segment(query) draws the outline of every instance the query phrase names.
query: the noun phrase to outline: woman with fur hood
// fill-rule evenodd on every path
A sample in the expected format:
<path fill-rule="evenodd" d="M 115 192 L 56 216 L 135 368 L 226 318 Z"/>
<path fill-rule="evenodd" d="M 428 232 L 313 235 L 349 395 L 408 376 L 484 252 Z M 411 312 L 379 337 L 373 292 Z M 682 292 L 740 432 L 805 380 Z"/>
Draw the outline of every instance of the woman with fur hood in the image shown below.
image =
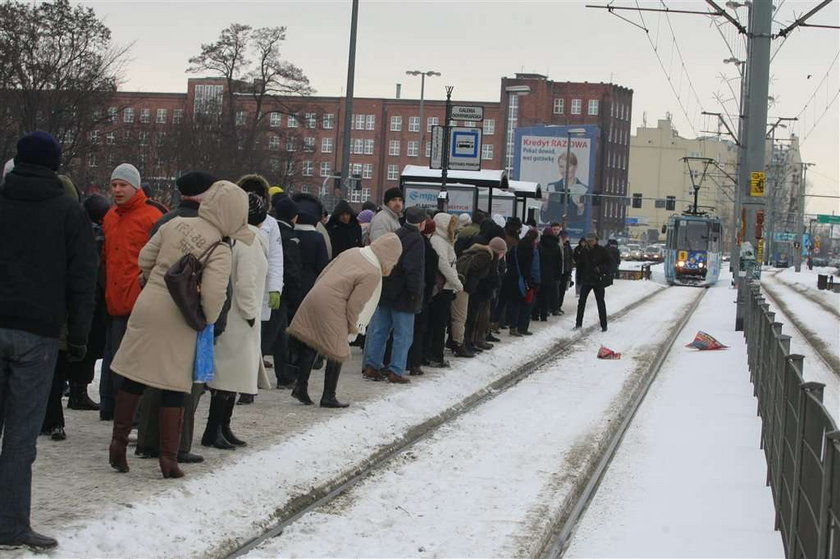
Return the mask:
<path fill-rule="evenodd" d="M 402 243 L 395 233 L 386 233 L 367 247 L 347 249 L 327 266 L 302 302 L 287 332 L 301 343 L 298 358 L 298 378 L 291 395 L 307 406 L 314 404 L 308 394 L 308 381 L 316 354 L 324 355 L 327 360 L 323 393 L 320 403 L 321 407 L 340 408 L 349 406 L 336 399 L 336 389 L 342 365 L 350 356 L 349 344 L 359 334 L 363 334 L 378 304 L 382 287 L 382 278 L 389 275 L 402 253 Z"/>

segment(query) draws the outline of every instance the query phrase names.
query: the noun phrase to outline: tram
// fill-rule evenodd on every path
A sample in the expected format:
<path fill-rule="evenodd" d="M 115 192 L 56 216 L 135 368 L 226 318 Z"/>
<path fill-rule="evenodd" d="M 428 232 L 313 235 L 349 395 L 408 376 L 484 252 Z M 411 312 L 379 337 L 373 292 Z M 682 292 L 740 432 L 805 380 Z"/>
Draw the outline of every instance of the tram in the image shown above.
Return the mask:
<path fill-rule="evenodd" d="M 720 219 L 715 216 L 687 214 L 673 215 L 668 219 L 664 262 L 666 281 L 670 285 L 709 286 L 717 282 L 720 273 L 722 230 Z"/>

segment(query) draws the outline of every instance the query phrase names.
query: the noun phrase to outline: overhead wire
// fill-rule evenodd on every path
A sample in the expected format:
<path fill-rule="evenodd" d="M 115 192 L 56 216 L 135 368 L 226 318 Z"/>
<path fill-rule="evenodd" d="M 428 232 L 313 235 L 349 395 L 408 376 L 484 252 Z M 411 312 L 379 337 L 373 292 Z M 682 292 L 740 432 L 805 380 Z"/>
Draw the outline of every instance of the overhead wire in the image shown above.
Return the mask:
<path fill-rule="evenodd" d="M 815 100 L 818 94 L 831 73 L 832 70 L 840 58 L 840 52 L 837 52 L 834 57 L 828 68 L 801 110 L 796 115 L 797 120 L 803 117 L 808 109 Z M 827 101 L 823 111 L 808 130 L 802 137 L 800 144 L 804 142 L 819 122 L 828 111 L 831 106 L 837 99 L 838 95 L 836 93 L 834 97 Z M 827 98 L 830 92 L 826 87 L 826 92 Z"/>

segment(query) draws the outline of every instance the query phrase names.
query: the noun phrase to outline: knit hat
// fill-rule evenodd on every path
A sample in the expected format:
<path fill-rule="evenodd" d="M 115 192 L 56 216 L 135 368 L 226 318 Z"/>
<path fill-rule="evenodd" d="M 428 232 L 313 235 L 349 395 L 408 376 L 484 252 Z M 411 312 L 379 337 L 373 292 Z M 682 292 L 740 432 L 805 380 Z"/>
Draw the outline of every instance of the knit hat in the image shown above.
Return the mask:
<path fill-rule="evenodd" d="M 290 223 L 300 213 L 297 205 L 292 199 L 287 196 L 283 196 L 273 200 L 273 207 L 277 219 Z"/>
<path fill-rule="evenodd" d="M 434 234 L 436 230 L 436 225 L 435 221 L 431 218 L 427 217 L 424 223 L 423 235 L 424 234 L 428 236 Z"/>
<path fill-rule="evenodd" d="M 418 225 L 423 222 L 428 218 L 426 211 L 421 208 L 417 206 L 413 206 L 406 210 L 405 215 L 406 223 L 414 225 Z"/>
<path fill-rule="evenodd" d="M 504 240 L 500 237 L 496 237 L 490 240 L 488 245 L 490 249 L 494 251 L 497 255 L 502 256 L 507 252 L 507 246 Z"/>
<path fill-rule="evenodd" d="M 35 131 L 24 136 L 17 142 L 17 153 L 15 157 L 15 162 L 46 167 L 57 172 L 61 162 L 61 155 L 62 151 L 59 143 L 53 136 L 46 132 L 42 131 Z"/>
<path fill-rule="evenodd" d="M 459 228 L 462 228 L 467 226 L 471 224 L 472 222 L 471 216 L 467 213 L 463 213 L 458 216 L 458 223 Z"/>
<path fill-rule="evenodd" d="M 106 197 L 100 194 L 92 194 L 83 202 L 83 206 L 92 222 L 100 225 L 106 214 L 110 208 L 110 202 Z"/>
<path fill-rule="evenodd" d="M 284 192 L 284 190 L 282 187 L 275 185 L 276 186 L 271 186 L 269 189 L 269 198 L 271 198 L 276 194 L 280 194 Z"/>
<path fill-rule="evenodd" d="M 404 200 L 404 196 L 401 189 L 397 187 L 394 187 L 387 190 L 384 194 L 384 204 L 388 205 L 388 202 L 395 198 L 399 198 Z"/>
<path fill-rule="evenodd" d="M 372 210 L 368 209 L 364 209 L 358 214 L 357 219 L 359 223 L 370 223 L 372 219 L 375 214 Z"/>
<path fill-rule="evenodd" d="M 111 176 L 111 181 L 118 180 L 122 180 L 129 184 L 137 190 L 141 188 L 141 179 L 139 171 L 132 165 L 128 163 L 122 163 L 115 168 Z"/>
<path fill-rule="evenodd" d="M 323 206 L 319 199 L 310 194 L 300 192 L 293 195 L 292 199 L 294 200 L 298 208 L 298 221 L 300 224 L 315 225 L 320 221 L 323 215 Z"/>
<path fill-rule="evenodd" d="M 248 195 L 249 208 L 248 215 L 248 224 L 251 225 L 257 226 L 261 224 L 265 221 L 267 214 L 267 209 L 266 204 L 262 197 L 253 192 L 249 192 Z"/>
<path fill-rule="evenodd" d="M 370 210 L 375 213 L 378 209 L 377 205 L 370 200 L 366 200 L 362 205 L 362 210 Z"/>
<path fill-rule="evenodd" d="M 176 181 L 176 185 L 180 193 L 184 196 L 197 196 L 207 191 L 218 179 L 209 173 L 198 171 L 191 171 L 180 176 Z"/>
<path fill-rule="evenodd" d="M 502 215 L 498 214 L 494 214 L 492 217 L 493 222 L 497 224 L 500 228 L 505 226 L 505 219 Z"/>

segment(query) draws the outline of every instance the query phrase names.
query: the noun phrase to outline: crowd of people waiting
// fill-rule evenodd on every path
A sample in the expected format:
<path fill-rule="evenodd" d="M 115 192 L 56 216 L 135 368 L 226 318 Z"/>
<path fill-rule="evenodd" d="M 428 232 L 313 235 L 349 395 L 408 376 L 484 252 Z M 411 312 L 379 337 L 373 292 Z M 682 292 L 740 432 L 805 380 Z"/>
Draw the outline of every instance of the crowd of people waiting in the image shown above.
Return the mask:
<path fill-rule="evenodd" d="M 245 175 L 235 183 L 199 171 L 187 172 L 175 181 L 181 200 L 172 211 L 146 196 L 138 169 L 126 162 L 112 170 L 109 198 L 96 193 L 83 199 L 69 178 L 58 174 L 62 147 L 49 133 L 34 132 L 19 139 L 16 157 L 6 165 L 0 189 L 0 480 L 0 545 L 55 546 L 55 539 L 35 533 L 30 526 L 31 472 L 38 434 L 66 439 L 61 399 L 69 385 L 68 408 L 97 411 L 101 420 L 114 422 L 108 462 L 118 472 L 130 471 L 126 455 L 130 430 L 138 427 L 136 456 L 157 457 L 164 478 L 184 476 L 179 464 L 203 461 L 192 449 L 195 414 L 201 396 L 210 391 L 210 407 L 200 444 L 228 451 L 247 444 L 230 429 L 235 404 L 251 404 L 259 388 L 291 389 L 292 398 L 312 406 L 308 386 L 311 370 L 325 368 L 321 408 L 347 408 L 335 395 L 343 363 L 349 359 L 352 345 L 361 348 L 364 379 L 406 384 L 429 368 L 450 368 L 448 357 L 468 359 L 493 348 L 504 328 L 512 338 L 530 336 L 530 323 L 563 314 L 564 295 L 573 284 L 580 291 L 575 327 L 581 327 L 588 293 L 595 293 L 602 331 L 608 329 L 603 289 L 611 283 L 619 261 L 589 233 L 575 248 L 558 222 L 539 229 L 516 218 L 481 213 L 455 215 L 405 206 L 400 188 L 386 190 L 381 208 L 369 201 L 359 213 L 343 199 L 327 214 L 320 199 L 307 193 L 287 194 L 258 175 Z M 168 275 L 187 254 L 201 264 L 200 307 L 213 335 L 213 377 L 207 382 L 194 382 L 198 333 L 173 298 Z M 99 404 L 87 395 L 100 358 Z"/>

